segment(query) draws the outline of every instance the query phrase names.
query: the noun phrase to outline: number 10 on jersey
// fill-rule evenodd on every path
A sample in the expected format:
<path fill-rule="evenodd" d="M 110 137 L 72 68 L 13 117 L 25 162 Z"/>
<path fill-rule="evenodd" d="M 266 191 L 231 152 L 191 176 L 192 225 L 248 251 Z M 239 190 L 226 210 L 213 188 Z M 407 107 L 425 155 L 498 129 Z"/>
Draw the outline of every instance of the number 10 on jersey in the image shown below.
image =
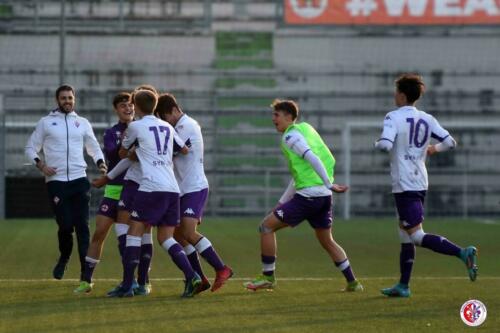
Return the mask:
<path fill-rule="evenodd" d="M 420 118 L 415 124 L 415 118 L 407 118 L 406 120 L 409 125 L 409 143 L 410 147 L 413 143 L 417 148 L 420 148 L 427 142 L 428 138 L 428 134 L 429 127 L 426 121 Z M 420 135 L 422 128 L 423 130 L 423 136 Z"/>

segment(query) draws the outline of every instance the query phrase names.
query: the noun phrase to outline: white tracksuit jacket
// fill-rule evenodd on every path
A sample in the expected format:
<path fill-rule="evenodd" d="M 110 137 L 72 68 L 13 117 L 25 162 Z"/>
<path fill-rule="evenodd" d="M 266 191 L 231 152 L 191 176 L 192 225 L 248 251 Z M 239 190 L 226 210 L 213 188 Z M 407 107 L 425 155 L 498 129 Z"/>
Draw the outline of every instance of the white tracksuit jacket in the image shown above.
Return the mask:
<path fill-rule="evenodd" d="M 98 142 L 93 132 L 93 130 L 88 120 L 77 115 L 75 111 L 66 114 L 55 108 L 49 115 L 42 118 L 38 123 L 35 130 L 29 139 L 25 148 L 25 152 L 31 163 L 36 163 L 35 158 L 39 158 L 44 161 L 47 166 L 55 168 L 57 173 L 52 176 L 46 176 L 46 182 L 53 181 L 69 181 L 80 178 L 86 177 L 86 169 L 87 165 L 84 159 L 83 150 L 83 146 L 96 163 L 100 160 L 104 161 L 104 157 Z M 42 151 L 44 158 L 40 158 L 38 153 Z"/>

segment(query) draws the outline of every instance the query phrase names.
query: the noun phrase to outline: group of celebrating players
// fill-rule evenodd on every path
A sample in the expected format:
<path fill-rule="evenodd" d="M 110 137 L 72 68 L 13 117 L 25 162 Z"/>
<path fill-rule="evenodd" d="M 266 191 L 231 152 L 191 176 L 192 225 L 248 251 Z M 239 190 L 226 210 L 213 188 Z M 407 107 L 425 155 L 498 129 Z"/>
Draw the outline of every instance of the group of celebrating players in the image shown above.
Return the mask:
<path fill-rule="evenodd" d="M 150 84 L 137 87 L 132 93 L 118 93 L 112 103 L 119 121 L 104 133 L 104 154 L 108 163 L 109 173 L 98 152 L 92 155 L 104 175 L 92 182 L 95 187 L 106 187 L 97 215 L 95 231 L 85 256 L 80 253 L 82 264 L 81 281 L 74 293 L 88 293 L 93 289 L 92 275 L 100 259 L 104 241 L 110 229 L 114 224 L 123 268 L 123 278 L 120 284 L 107 293 L 108 297 L 130 297 L 136 295 L 148 295 L 151 291 L 149 272 L 153 255 L 152 227 L 157 227 L 157 240 L 185 276 L 184 297 L 191 297 L 206 290 L 217 291 L 233 274 L 232 269 L 223 262 L 210 241 L 196 229 L 201 222 L 209 188 L 203 165 L 203 140 L 200 126 L 194 119 L 184 113 L 172 93 L 159 94 Z M 386 115 L 381 137 L 375 144 L 375 148 L 391 153 L 392 188 L 399 217 L 399 232 L 401 244 L 400 263 L 401 278 L 395 286 L 380 290 L 385 296 L 410 297 L 409 283 L 415 256 L 415 245 L 427 248 L 439 253 L 458 257 L 465 263 L 470 280 L 475 281 L 477 274 L 477 249 L 472 246 L 462 248 L 443 237 L 423 232 L 422 224 L 424 217 L 423 204 L 428 186 L 427 171 L 425 165 L 426 156 L 455 148 L 456 142 L 434 117 L 416 108 L 415 104 L 424 92 L 424 85 L 420 75 L 406 74 L 396 79 L 395 102 L 398 109 Z M 248 290 L 269 289 L 275 288 L 276 232 L 283 228 L 296 226 L 305 220 L 311 225 L 319 242 L 346 279 L 345 291 L 363 291 L 363 286 L 355 276 L 345 251 L 332 237 L 332 192 L 342 193 L 348 190 L 347 186 L 334 183 L 335 158 L 316 130 L 306 122 L 297 122 L 299 106 L 292 100 L 275 100 L 272 104 L 272 121 L 277 131 L 282 134 L 281 149 L 287 161 L 292 180 L 272 212 L 265 217 L 260 225 L 262 274 L 243 284 Z M 37 158 L 39 150 L 34 148 L 27 154 L 47 177 L 51 177 L 48 167 Z M 198 254 L 216 271 L 212 285 L 202 270 Z M 62 278 L 69 256 L 63 260 L 59 260 L 53 272 L 55 278 Z M 60 197 L 52 194 L 51 198 L 57 213 Z M 39 148 L 33 135 L 28 145 Z M 429 144 L 432 137 L 440 143 Z"/>

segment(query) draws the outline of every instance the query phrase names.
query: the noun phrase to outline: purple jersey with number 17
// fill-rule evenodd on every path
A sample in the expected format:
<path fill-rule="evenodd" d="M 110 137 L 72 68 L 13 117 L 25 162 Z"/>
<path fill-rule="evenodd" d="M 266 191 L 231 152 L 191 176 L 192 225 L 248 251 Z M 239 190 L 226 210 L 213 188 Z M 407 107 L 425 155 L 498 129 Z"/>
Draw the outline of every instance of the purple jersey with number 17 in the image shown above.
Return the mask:
<path fill-rule="evenodd" d="M 173 148 L 173 139 L 179 146 L 184 147 L 184 142 L 177 134 L 174 129 L 170 124 L 151 115 L 147 115 L 140 120 L 132 122 L 129 126 L 127 130 L 122 144 L 124 148 L 129 149 L 137 140 L 138 146 L 135 150 L 140 162 L 142 171 L 142 176 L 140 184 L 139 191 L 148 192 L 172 192 L 179 193 L 179 188 L 174 175 L 172 158 Z"/>
<path fill-rule="evenodd" d="M 432 137 L 440 142 L 450 135 L 448 131 L 443 128 L 433 116 L 412 106 L 404 106 L 396 110 L 388 113 L 385 118 L 383 131 L 380 140 L 387 140 L 393 142 L 393 147 L 390 153 L 391 159 L 392 193 L 398 193 L 408 191 L 420 191 L 427 190 L 428 186 L 428 177 L 425 164 L 427 153 L 427 148 Z"/>

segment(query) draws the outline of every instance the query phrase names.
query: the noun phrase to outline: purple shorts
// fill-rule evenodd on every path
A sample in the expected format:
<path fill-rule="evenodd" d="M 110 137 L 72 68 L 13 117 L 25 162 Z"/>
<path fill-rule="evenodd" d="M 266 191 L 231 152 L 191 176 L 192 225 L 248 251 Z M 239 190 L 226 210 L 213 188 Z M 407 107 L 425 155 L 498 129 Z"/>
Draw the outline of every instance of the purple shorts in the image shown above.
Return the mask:
<path fill-rule="evenodd" d="M 306 219 L 313 228 L 324 229 L 330 228 L 332 224 L 332 196 L 315 197 L 307 198 L 296 193 L 291 200 L 278 206 L 273 213 L 278 219 L 292 227 L 296 227 L 300 223 Z"/>
<path fill-rule="evenodd" d="M 180 222 L 179 207 L 180 209 L 179 197 L 179 193 L 169 192 L 149 192 L 137 191 L 132 205 L 131 218 L 132 220 L 142 222 L 152 226 L 159 226 L 163 225 L 170 226 L 178 226 Z"/>
<path fill-rule="evenodd" d="M 117 216 L 118 200 L 116 200 L 104 197 L 101 202 L 99 208 L 98 213 L 96 214 L 100 215 L 105 216 L 112 219 L 116 221 Z"/>
<path fill-rule="evenodd" d="M 203 212 L 208 196 L 208 188 L 195 192 L 185 193 L 180 199 L 180 211 L 182 217 L 189 217 L 197 219 L 201 222 L 201 217 L 203 216 Z"/>
<path fill-rule="evenodd" d="M 404 229 L 410 229 L 418 225 L 423 222 L 424 218 L 424 206 L 423 208 L 426 192 L 427 191 L 405 191 L 407 192 L 395 193 L 394 194 L 395 201 L 399 217 L 399 220 Z"/>
<path fill-rule="evenodd" d="M 133 181 L 129 180 L 127 180 L 124 185 L 121 194 L 120 199 L 118 203 L 118 209 L 121 210 L 126 210 L 130 212 L 131 212 L 132 204 L 134 200 L 134 198 L 137 192 L 138 192 L 139 184 Z"/>

